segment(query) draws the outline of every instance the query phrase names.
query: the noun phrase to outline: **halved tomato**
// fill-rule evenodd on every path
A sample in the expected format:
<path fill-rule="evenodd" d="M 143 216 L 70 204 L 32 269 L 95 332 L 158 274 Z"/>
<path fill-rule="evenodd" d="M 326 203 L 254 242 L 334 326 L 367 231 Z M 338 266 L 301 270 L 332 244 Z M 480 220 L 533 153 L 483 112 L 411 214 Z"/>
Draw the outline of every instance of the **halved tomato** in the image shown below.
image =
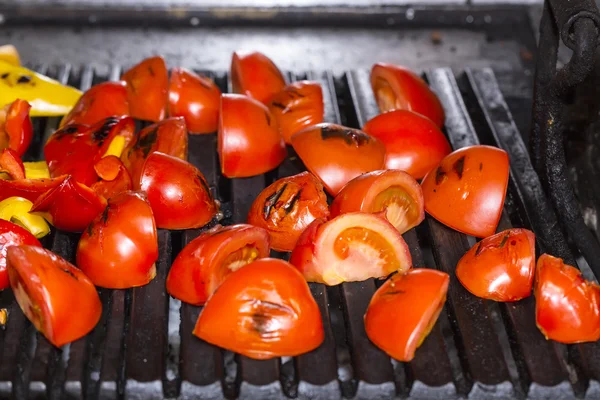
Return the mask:
<path fill-rule="evenodd" d="M 244 224 L 230 226 L 224 227 L 219 225 L 210 230 L 205 232 L 185 246 L 173 263 L 166 281 L 167 291 L 174 297 L 189 304 L 198 305 L 203 305 L 220 284 L 233 272 L 257 259 L 269 256 L 269 235 L 264 229 Z"/>
<path fill-rule="evenodd" d="M 19 156 L 15 151 L 9 148 L 6 148 L 0 151 L 0 179 L 3 178 L 2 174 L 6 174 L 9 178 L 14 180 L 25 179 L 25 169 L 24 165 Z"/>
<path fill-rule="evenodd" d="M 166 64 L 163 58 L 159 56 L 155 56 L 144 60 L 127 71 L 120 78 L 126 82 L 127 98 L 129 105 L 130 115 L 137 119 L 146 120 L 155 122 L 161 120 L 165 117 L 169 79 Z"/>
<path fill-rule="evenodd" d="M 251 97 L 264 104 L 268 104 L 272 97 L 286 87 L 286 81 L 283 75 L 274 63 L 267 57 L 263 54 L 258 52 L 245 53 L 239 52 L 233 52 L 232 61 L 230 71 L 233 92 L 243 94 Z"/>
<path fill-rule="evenodd" d="M 100 180 L 93 184 L 90 188 L 105 199 L 109 199 L 121 193 L 132 189 L 133 183 L 129 173 L 119 158 L 115 156 L 111 155 L 102 158 L 94 165 L 94 169 Z"/>
<path fill-rule="evenodd" d="M 230 274 L 212 295 L 201 312 L 193 332 L 198 337 L 212 344 L 255 359 L 266 359 L 285 356 L 296 356 L 317 348 L 325 340 L 320 311 L 302 275 L 287 262 L 277 259 L 264 258 L 249 264 Z"/>
<path fill-rule="evenodd" d="M 6 259 L 8 248 L 12 246 L 29 245 L 41 247 L 41 244 L 38 239 L 27 230 L 16 224 L 2 219 L 0 219 L 0 290 L 3 290 L 9 287 L 9 281 L 7 269 L 7 263 Z"/>
<path fill-rule="evenodd" d="M 129 108 L 127 88 L 125 82 L 120 81 L 118 82 L 103 82 L 92 87 L 82 95 L 71 111 L 61 120 L 60 127 L 64 127 L 68 125 L 75 124 L 92 125 L 109 117 L 119 117 L 129 115 Z"/>
<path fill-rule="evenodd" d="M 0 110 L 0 150 L 7 148 L 14 150 L 20 158 L 27 150 L 33 138 L 33 128 L 29 113 L 31 106 L 28 102 L 24 100 L 17 99 L 12 103 L 5 106 L 3 110 Z"/>
<path fill-rule="evenodd" d="M 67 176 L 61 176 L 56 178 L 46 179 L 32 179 L 6 180 L 0 179 L 0 201 L 4 200 L 11 197 L 21 197 L 34 202 L 44 193 L 60 185 L 65 180 Z"/>

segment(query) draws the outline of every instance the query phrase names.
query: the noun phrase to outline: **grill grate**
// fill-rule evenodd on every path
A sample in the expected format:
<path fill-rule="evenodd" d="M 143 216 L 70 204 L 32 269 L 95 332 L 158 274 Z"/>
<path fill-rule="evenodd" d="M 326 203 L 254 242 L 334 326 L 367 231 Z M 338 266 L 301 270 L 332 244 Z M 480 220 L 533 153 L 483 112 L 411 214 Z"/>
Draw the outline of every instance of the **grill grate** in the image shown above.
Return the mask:
<path fill-rule="evenodd" d="M 317 350 L 299 357 L 257 361 L 227 352 L 192 336 L 191 332 L 201 308 L 179 302 L 165 294 L 165 281 L 171 262 L 182 247 L 199 235 L 202 230 L 174 231 L 159 230 L 159 257 L 156 277 L 148 286 L 127 290 L 98 290 L 104 306 L 100 322 L 89 335 L 58 350 L 48 343 L 22 315 L 10 290 L 0 293 L 0 305 L 9 309 L 9 322 L 0 332 L 0 398 L 104 399 L 221 398 L 275 399 L 282 398 L 454 398 L 461 397 L 532 398 L 600 396 L 600 351 L 598 343 L 566 346 L 545 340 L 535 326 L 533 297 L 514 304 L 499 304 L 473 297 L 463 288 L 452 273 L 459 258 L 475 241 L 427 217 L 427 222 L 405 234 L 415 265 L 441 269 L 452 276 L 446 309 L 410 364 L 394 362 L 370 342 L 364 331 L 363 316 L 371 297 L 381 282 L 371 280 L 332 287 L 310 283 L 310 289 L 322 312 L 326 340 Z M 556 225 L 556 220 L 533 171 L 524 144 L 499 89 L 493 72 L 488 69 L 470 70 L 456 78 L 449 69 L 435 69 L 425 75 L 447 110 L 446 132 L 454 148 L 480 143 L 496 145 L 508 151 L 511 159 L 511 180 L 500 228 L 522 226 L 535 230 L 542 251 L 563 252 L 563 257 L 574 259 Z M 262 176 L 231 180 L 220 176 L 215 135 L 190 136 L 188 160 L 202 170 L 215 197 L 221 201 L 225 224 L 244 222 L 249 208 L 256 195 L 275 179 L 303 171 L 302 163 L 292 154 L 277 170 Z M 378 113 L 365 71 L 356 71 L 334 78 L 330 72 L 293 75 L 292 80 L 307 78 L 319 81 L 324 89 L 325 120 L 357 127 Z M 108 74 L 98 74 L 88 65 L 77 71 L 66 64 L 60 67 L 41 65 L 34 69 L 84 90 L 101 81 L 120 77 L 120 67 L 110 67 Z M 78 235 L 55 231 L 43 244 L 73 262 Z M 57 118 L 35 119 L 36 140 L 32 145 L 27 159 L 40 159 L 44 142 L 58 124 Z M 229 84 L 224 73 L 207 72 L 225 92 Z M 272 254 L 285 259 L 286 254 Z"/>

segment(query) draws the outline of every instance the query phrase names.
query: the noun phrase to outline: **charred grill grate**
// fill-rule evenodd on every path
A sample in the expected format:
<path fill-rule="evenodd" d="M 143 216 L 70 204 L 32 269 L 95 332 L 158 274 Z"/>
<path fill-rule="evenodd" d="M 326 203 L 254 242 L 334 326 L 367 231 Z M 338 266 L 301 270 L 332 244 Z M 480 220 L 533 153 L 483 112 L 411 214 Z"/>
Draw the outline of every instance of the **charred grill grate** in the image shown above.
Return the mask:
<path fill-rule="evenodd" d="M 380 283 L 373 280 L 331 287 L 309 284 L 322 313 L 326 336 L 323 345 L 313 352 L 295 358 L 258 361 L 232 354 L 193 337 L 191 332 L 201 308 L 181 303 L 165 294 L 165 280 L 171 263 L 178 251 L 202 230 L 176 231 L 159 230 L 159 255 L 156 278 L 145 287 L 127 290 L 98 290 L 104 306 L 101 320 L 89 335 L 58 350 L 48 343 L 24 317 L 9 290 L 0 293 L 0 305 L 9 309 L 9 322 L 0 332 L 0 398 L 130 398 L 135 399 L 190 398 L 313 398 L 318 399 L 343 398 L 519 398 L 600 397 L 600 350 L 597 343 L 566 346 L 545 340 L 535 326 L 533 297 L 514 304 L 499 304 L 473 297 L 460 284 L 452 273 L 458 260 L 475 240 L 449 229 L 428 217 L 425 223 L 405 234 L 415 265 L 436 268 L 451 273 L 452 280 L 444 312 L 411 363 L 396 363 L 370 343 L 364 331 L 363 316 L 371 297 Z M 528 153 L 490 69 L 470 70 L 456 78 L 449 69 L 435 69 L 424 75 L 438 94 L 447 113 L 446 132 L 454 148 L 480 143 L 495 145 L 508 150 L 511 160 L 511 180 L 500 227 L 521 226 L 534 229 L 542 250 L 552 252 L 557 243 L 566 243 L 556 227 L 556 220 L 529 160 Z M 302 163 L 292 155 L 274 172 L 251 178 L 231 180 L 220 176 L 215 135 L 190 136 L 189 160 L 204 173 L 215 196 L 222 202 L 225 224 L 244 222 L 251 203 L 258 193 L 275 179 L 303 171 Z M 290 76 L 293 80 L 307 78 L 321 82 L 326 106 L 325 120 L 358 127 L 377 113 L 366 71 L 356 71 L 334 78 L 331 73 L 312 73 Z M 87 66 L 76 72 L 66 65 L 58 67 L 40 66 L 37 70 L 84 90 L 101 81 L 120 77 L 120 68 L 114 67 L 104 76 Z M 46 239 L 44 245 L 73 262 L 78 235 L 56 232 Z M 35 119 L 36 140 L 27 157 L 40 159 L 44 142 L 58 124 L 58 118 Z M 208 73 L 225 92 L 229 84 L 224 73 Z"/>

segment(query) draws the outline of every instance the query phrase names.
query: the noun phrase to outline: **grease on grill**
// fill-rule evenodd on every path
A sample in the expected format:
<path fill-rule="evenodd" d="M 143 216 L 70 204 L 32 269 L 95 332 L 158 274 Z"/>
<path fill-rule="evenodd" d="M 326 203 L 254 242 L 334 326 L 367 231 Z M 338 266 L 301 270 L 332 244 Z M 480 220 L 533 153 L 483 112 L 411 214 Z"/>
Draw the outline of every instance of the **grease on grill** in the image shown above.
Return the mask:
<path fill-rule="evenodd" d="M 338 125 L 325 125 L 321 127 L 321 138 L 324 140 L 335 138 L 340 138 L 344 140 L 348 145 L 354 145 L 358 147 L 362 146 L 370 141 L 370 137 L 366 134 L 357 129 L 348 128 Z"/>

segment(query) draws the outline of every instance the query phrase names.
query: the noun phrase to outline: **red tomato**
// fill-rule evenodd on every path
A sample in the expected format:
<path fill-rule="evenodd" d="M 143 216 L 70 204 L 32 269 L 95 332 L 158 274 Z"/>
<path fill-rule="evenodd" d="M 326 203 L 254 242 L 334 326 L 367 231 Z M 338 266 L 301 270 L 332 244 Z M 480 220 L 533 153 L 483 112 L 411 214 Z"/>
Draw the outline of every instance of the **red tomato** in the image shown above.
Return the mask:
<path fill-rule="evenodd" d="M 9 282 L 6 258 L 9 246 L 29 245 L 41 247 L 40 242 L 27 230 L 18 225 L 8 221 L 0 219 L 0 290 L 3 290 L 9 287 Z"/>
<path fill-rule="evenodd" d="M 58 347 L 81 338 L 91 331 L 99 320 L 102 312 L 102 306 L 96 289 L 90 280 L 77 268 L 65 260 L 49 251 L 37 246 L 13 246 L 8 249 L 7 256 L 7 266 L 11 288 L 22 311 L 35 327 L 54 345 Z"/>
<path fill-rule="evenodd" d="M 308 170 L 320 179 L 328 193 L 335 196 L 347 182 L 364 173 L 384 168 L 385 147 L 378 139 L 371 137 L 359 130 L 334 124 L 324 123 L 307 128 L 296 134 L 292 138 L 292 146 Z"/>
<path fill-rule="evenodd" d="M 368 337 L 374 344 L 396 360 L 409 363 L 414 357 L 415 351 L 422 343 L 434 326 L 444 306 L 449 283 L 449 274 L 435 270 L 423 268 L 416 268 L 394 275 L 377 290 L 370 303 L 365 316 L 365 329 Z"/>
<path fill-rule="evenodd" d="M 127 88 L 125 82 L 120 81 L 118 82 L 104 82 L 94 86 L 84 93 L 69 113 L 61 120 L 60 127 L 75 124 L 92 125 L 109 117 L 117 117 L 129 115 L 129 109 Z"/>
<path fill-rule="evenodd" d="M 0 201 L 10 197 L 21 197 L 34 202 L 43 194 L 52 189 L 60 185 L 66 178 L 66 176 L 60 176 L 60 177 L 49 179 L 36 179 L 6 180 L 0 179 Z"/>
<path fill-rule="evenodd" d="M 139 188 L 147 193 L 149 202 L 153 211 L 157 226 L 166 229 L 189 229 L 198 228 L 210 222 L 219 209 L 213 198 L 207 183 L 202 173 L 193 165 L 183 160 L 156 151 L 148 157 L 142 169 L 139 184 Z"/>
<path fill-rule="evenodd" d="M 380 111 L 385 112 L 397 109 L 408 110 L 418 113 L 432 120 L 440 129 L 444 124 L 445 115 L 441 103 L 437 97 L 424 81 L 411 71 L 404 67 L 391 64 L 382 63 L 378 63 L 373 66 L 371 73 L 371 86 L 376 98 Z"/>
<path fill-rule="evenodd" d="M 473 236 L 482 238 L 494 234 L 501 216 L 509 178 L 509 162 L 507 153 L 500 149 L 488 146 L 477 145 L 457 150 L 444 158 L 436 168 L 426 175 L 422 182 L 425 210 L 436 219 L 442 223 L 456 230 Z"/>
<path fill-rule="evenodd" d="M 334 217 L 344 213 L 362 211 L 362 212 L 381 213 L 402 234 L 421 223 L 424 218 L 424 207 L 423 196 L 421 188 L 414 178 L 402 171 L 394 170 L 375 171 L 358 176 L 346 184 L 335 198 L 331 206 L 331 215 Z"/>
<path fill-rule="evenodd" d="M 256 359 L 266 359 L 285 356 L 296 356 L 317 348 L 325 340 L 320 311 L 303 277 L 288 263 L 282 260 L 265 258 L 256 261 L 230 274 L 212 295 L 201 312 L 193 333 L 203 340 L 234 352 Z"/>
<path fill-rule="evenodd" d="M 0 151 L 0 174 L 4 173 L 8 174 L 9 178 L 14 180 L 25 179 L 25 171 L 23 163 L 20 158 L 18 154 L 13 150 L 9 148 L 6 148 Z"/>
<path fill-rule="evenodd" d="M 368 121 L 363 127 L 363 131 L 383 142 L 386 148 L 385 168 L 390 169 L 404 170 L 416 179 L 421 179 L 447 155 L 451 152 L 451 148 L 445 136 L 433 122 L 427 118 L 413 112 L 404 110 L 394 110 L 379 115 Z"/>
<path fill-rule="evenodd" d="M 174 116 L 183 117 L 191 134 L 200 134 L 216 132 L 218 127 L 219 113 L 219 107 L 221 92 L 212 80 L 206 77 L 198 75 L 184 68 L 174 68 L 171 73 L 171 78 L 169 88 L 169 115 Z"/>
<path fill-rule="evenodd" d="M 306 227 L 314 220 L 318 218 L 326 218 L 330 215 L 326 196 L 320 183 L 309 171 L 296 175 L 280 179 L 264 189 L 252 204 L 248 217 L 247 223 L 266 229 L 271 237 L 271 247 L 278 251 L 292 251 L 299 237 Z"/>
<path fill-rule="evenodd" d="M 285 144 L 279 133 L 275 119 L 271 115 L 266 106 L 251 98 L 241 95 L 225 94 L 221 97 L 220 118 L 218 133 L 218 148 L 223 176 L 231 178 L 247 177 L 262 174 L 277 167 L 285 158 L 287 154 Z"/>
<path fill-rule="evenodd" d="M 94 169 L 100 180 L 92 185 L 91 189 L 99 195 L 107 199 L 126 191 L 131 190 L 133 186 L 131 176 L 119 158 L 115 156 L 111 155 L 102 158 L 94 165 Z"/>
<path fill-rule="evenodd" d="M 7 148 L 14 150 L 20 158 L 27 150 L 33 138 L 33 127 L 29 116 L 29 112 L 31 105 L 26 101 L 18 99 L 9 105 L 6 105 L 3 110 L 0 110 L 0 150 Z"/>
<path fill-rule="evenodd" d="M 566 343 L 594 342 L 600 339 L 600 286 L 593 282 L 587 281 L 582 277 L 580 271 L 573 267 L 564 263 L 562 259 L 545 254 L 544 253 L 537 261 L 534 293 L 536 300 L 536 324 L 545 337 L 559 342 Z"/>
<path fill-rule="evenodd" d="M 202 234 L 184 247 L 175 260 L 169 272 L 166 283 L 167 291 L 174 297 L 182 301 L 195 305 L 203 305 L 220 284 L 233 272 L 259 258 L 269 257 L 269 235 L 264 229 L 244 224 L 240 224 L 226 227 L 218 226 Z"/>
<path fill-rule="evenodd" d="M 274 95 L 283 90 L 286 85 L 285 79 L 283 75 L 274 63 L 266 56 L 258 52 L 247 53 L 235 52 L 233 54 L 230 73 L 232 84 L 233 92 L 243 94 L 251 97 L 266 105 Z"/>
<path fill-rule="evenodd" d="M 319 83 L 308 81 L 299 81 L 286 86 L 284 90 L 273 96 L 268 106 L 271 113 L 275 118 L 279 127 L 282 136 L 287 144 L 291 144 L 291 138 L 294 134 L 307 127 L 323 122 L 324 108 L 322 89 Z"/>
<path fill-rule="evenodd" d="M 397 230 L 385 219 L 374 214 L 364 213 L 346 213 L 326 222 L 322 219 L 314 220 L 301 235 L 290 257 L 290 261 L 305 277 L 307 281 L 324 283 L 328 285 L 336 285 L 343 282 L 354 281 L 361 281 L 371 278 L 384 278 L 396 271 L 404 272 L 412 267 L 412 260 L 407 245 Z"/>
<path fill-rule="evenodd" d="M 156 122 L 164 118 L 166 109 L 169 80 L 167 68 L 164 59 L 158 55 L 144 60 L 123 74 L 121 79 L 126 82 L 127 96 L 131 116 L 138 119 L 152 121 Z"/>

